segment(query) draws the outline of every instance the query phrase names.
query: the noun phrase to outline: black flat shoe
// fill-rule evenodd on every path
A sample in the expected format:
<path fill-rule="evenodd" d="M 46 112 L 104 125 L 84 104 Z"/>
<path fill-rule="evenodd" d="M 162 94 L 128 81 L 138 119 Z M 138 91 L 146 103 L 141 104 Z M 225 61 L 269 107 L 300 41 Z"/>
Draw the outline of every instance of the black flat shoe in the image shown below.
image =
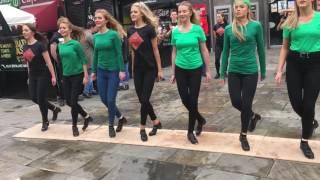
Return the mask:
<path fill-rule="evenodd" d="M 60 114 L 61 110 L 59 107 L 55 107 L 54 111 L 53 109 L 53 114 L 52 119 L 53 121 L 57 120 L 58 114 L 59 112 Z"/>
<path fill-rule="evenodd" d="M 301 141 L 300 145 L 300 149 L 301 149 L 305 157 L 309 159 L 314 159 L 314 152 L 313 154 L 312 150 L 309 145 L 307 141 Z"/>
<path fill-rule="evenodd" d="M 42 124 L 41 132 L 42 130 L 43 132 L 48 130 L 49 122 L 50 121 L 44 121 Z"/>
<path fill-rule="evenodd" d="M 109 126 L 109 137 L 112 138 L 116 137 L 116 133 L 114 127 L 113 126 Z"/>
<path fill-rule="evenodd" d="M 239 139 L 241 143 L 241 146 L 244 151 L 250 151 L 250 146 L 247 139 L 246 135 L 240 135 Z"/>
<path fill-rule="evenodd" d="M 215 74 L 217 75 L 213 78 L 215 79 L 219 79 L 220 77 L 220 75 L 219 74 Z"/>
<path fill-rule="evenodd" d="M 72 126 L 73 136 L 75 137 L 79 136 L 79 132 L 77 126 Z"/>
<path fill-rule="evenodd" d="M 141 130 L 140 131 L 141 140 L 144 142 L 148 140 L 148 137 L 146 133 L 145 129 Z"/>
<path fill-rule="evenodd" d="M 117 129 L 116 127 L 116 132 L 121 132 L 124 124 L 127 124 L 127 119 L 123 116 L 120 120 L 119 118 Z"/>
<path fill-rule="evenodd" d="M 196 138 L 193 133 L 188 133 L 187 136 L 188 140 L 193 144 L 198 144 L 198 140 Z"/>
<path fill-rule="evenodd" d="M 149 132 L 149 136 L 153 136 L 157 134 L 157 130 L 160 129 L 162 129 L 162 125 L 160 121 L 158 124 L 153 126 L 152 130 Z"/>
<path fill-rule="evenodd" d="M 206 123 L 206 121 L 207 120 L 203 119 L 203 122 L 200 123 L 199 121 L 198 124 L 196 128 L 196 136 L 200 136 L 202 132 L 203 128 L 203 127 Z"/>
<path fill-rule="evenodd" d="M 261 120 L 261 115 L 260 115 L 256 113 L 254 113 L 254 117 L 250 120 L 249 124 L 248 131 L 253 132 L 254 131 L 256 127 L 257 121 Z"/>
<path fill-rule="evenodd" d="M 86 130 L 89 124 L 89 122 L 93 121 L 92 117 L 89 116 L 88 118 L 85 118 L 84 123 L 82 129 L 84 132 Z"/>

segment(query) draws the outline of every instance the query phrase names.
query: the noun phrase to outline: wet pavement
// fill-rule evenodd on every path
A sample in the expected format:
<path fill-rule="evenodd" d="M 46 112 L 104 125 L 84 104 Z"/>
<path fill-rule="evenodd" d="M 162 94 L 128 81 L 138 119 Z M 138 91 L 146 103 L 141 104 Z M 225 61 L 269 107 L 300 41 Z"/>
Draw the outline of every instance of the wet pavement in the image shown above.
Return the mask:
<path fill-rule="evenodd" d="M 57 179 L 80 180 L 84 179 L 139 180 L 187 180 L 191 179 L 208 180 L 227 180 L 231 179 L 248 180 L 283 180 L 287 179 L 294 180 L 320 180 L 320 164 L 267 159 L 221 153 L 214 153 L 167 148 L 151 147 L 78 141 L 66 141 L 12 138 L 12 136 L 41 122 L 41 117 L 37 106 L 29 100 L 0 99 L 0 179 Z M 293 111 L 289 102 L 285 85 L 276 86 L 273 81 L 274 74 L 279 53 L 278 49 L 268 50 L 267 67 L 267 79 L 259 83 L 253 106 L 254 111 L 262 115 L 262 119 L 257 125 L 256 131 L 252 134 L 299 139 L 301 132 L 301 123 L 299 118 Z M 209 84 L 203 83 L 200 94 L 199 103 L 199 110 L 207 120 L 206 131 L 233 133 L 240 133 L 240 113 L 232 108 L 228 95 L 227 86 L 222 87 L 217 80 L 213 80 Z M 168 80 L 171 72 L 169 68 L 165 69 L 166 81 L 156 83 L 151 100 L 155 110 L 165 129 L 186 129 L 188 115 L 186 110 L 182 105 L 175 85 L 171 85 Z M 139 127 L 140 107 L 131 81 L 129 91 L 119 91 L 117 104 L 120 110 L 128 119 L 128 126 Z M 106 109 L 97 96 L 80 102 L 90 113 L 94 119 L 93 124 L 105 125 L 108 119 Z M 55 123 L 71 124 L 70 108 L 63 106 L 63 111 Z M 319 104 L 317 104 L 316 113 L 316 119 L 320 119 Z M 320 141 L 320 134 L 317 130 L 313 138 Z M 148 127 L 153 126 L 148 120 Z M 79 124 L 83 123 L 81 116 Z"/>

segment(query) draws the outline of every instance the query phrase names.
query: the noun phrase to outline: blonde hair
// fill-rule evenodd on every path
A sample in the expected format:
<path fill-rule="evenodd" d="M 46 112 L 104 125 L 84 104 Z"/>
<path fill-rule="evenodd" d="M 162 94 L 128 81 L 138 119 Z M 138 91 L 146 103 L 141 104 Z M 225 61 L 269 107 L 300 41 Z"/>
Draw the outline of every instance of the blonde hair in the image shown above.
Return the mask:
<path fill-rule="evenodd" d="M 110 29 L 112 29 L 116 31 L 120 34 L 124 31 L 122 26 L 108 11 L 104 9 L 97 9 L 95 12 L 95 14 L 99 13 L 103 15 L 104 18 L 108 21 L 107 23 L 107 27 Z"/>
<path fill-rule="evenodd" d="M 190 18 L 190 22 L 194 24 L 198 24 L 199 25 L 200 23 L 198 18 L 193 8 L 191 3 L 187 1 L 183 1 L 178 5 L 180 6 L 184 6 L 188 7 L 189 10 L 192 14 Z M 179 18 L 178 21 L 180 21 Z M 179 23 L 180 25 L 180 22 Z"/>
<path fill-rule="evenodd" d="M 281 27 L 282 29 L 284 28 L 293 29 L 297 28 L 299 22 L 300 12 L 299 8 L 296 1 L 295 2 L 295 7 L 290 16 L 288 14 L 288 17 L 284 23 L 283 23 Z M 314 6 L 312 3 L 312 7 L 314 10 Z"/>
<path fill-rule="evenodd" d="M 80 27 L 74 25 L 70 22 L 68 18 L 64 17 L 60 17 L 57 22 L 58 27 L 62 24 L 66 24 L 69 28 L 70 29 L 72 30 L 71 34 L 71 38 L 77 40 L 81 42 L 85 41 L 85 36 L 84 29 Z"/>
<path fill-rule="evenodd" d="M 143 16 L 143 20 L 145 23 L 150 25 L 154 27 L 154 28 L 158 35 L 158 24 L 159 26 L 158 22 L 159 18 L 156 16 L 154 14 L 146 4 L 142 2 L 137 2 L 131 5 L 133 6 L 130 7 L 137 7 L 139 9 Z"/>
<path fill-rule="evenodd" d="M 235 14 L 232 22 L 232 31 L 233 33 L 237 38 L 240 42 L 246 41 L 246 39 L 244 35 L 244 31 L 246 28 L 246 27 L 242 25 L 236 17 Z M 234 8 L 236 4 L 237 3 L 241 2 L 247 6 L 248 8 L 247 19 L 250 21 L 252 21 L 251 12 L 250 7 L 246 4 L 242 2 L 244 1 L 242 0 L 235 0 L 234 3 Z M 238 28 L 239 26 L 240 28 L 240 29 Z"/>

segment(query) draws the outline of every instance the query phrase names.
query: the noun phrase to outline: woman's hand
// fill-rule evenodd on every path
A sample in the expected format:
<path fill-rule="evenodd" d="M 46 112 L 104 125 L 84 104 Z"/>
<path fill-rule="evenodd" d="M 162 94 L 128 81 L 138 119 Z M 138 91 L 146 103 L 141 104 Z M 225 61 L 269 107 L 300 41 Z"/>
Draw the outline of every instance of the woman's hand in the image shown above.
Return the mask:
<path fill-rule="evenodd" d="M 163 79 L 164 77 L 164 76 L 162 71 L 158 71 L 158 73 L 157 77 L 159 81 Z"/>
<path fill-rule="evenodd" d="M 278 85 L 282 84 L 281 83 L 282 77 L 282 73 L 283 72 L 279 71 L 276 73 L 275 80 Z"/>
<path fill-rule="evenodd" d="M 124 80 L 126 76 L 125 72 L 119 72 L 119 78 L 122 82 Z"/>
<path fill-rule="evenodd" d="M 56 77 L 52 77 L 51 80 L 52 86 L 55 86 L 57 82 L 56 81 Z"/>
<path fill-rule="evenodd" d="M 92 81 L 95 81 L 96 79 L 96 73 L 92 73 L 91 76 Z"/>
<path fill-rule="evenodd" d="M 212 79 L 211 74 L 211 72 L 210 71 L 206 71 L 206 81 L 207 83 Z"/>
<path fill-rule="evenodd" d="M 88 81 L 88 76 L 84 76 L 83 80 L 83 84 L 86 85 L 88 84 L 89 80 Z"/>
<path fill-rule="evenodd" d="M 175 75 L 172 75 L 170 79 L 170 83 L 174 84 L 176 81 Z"/>

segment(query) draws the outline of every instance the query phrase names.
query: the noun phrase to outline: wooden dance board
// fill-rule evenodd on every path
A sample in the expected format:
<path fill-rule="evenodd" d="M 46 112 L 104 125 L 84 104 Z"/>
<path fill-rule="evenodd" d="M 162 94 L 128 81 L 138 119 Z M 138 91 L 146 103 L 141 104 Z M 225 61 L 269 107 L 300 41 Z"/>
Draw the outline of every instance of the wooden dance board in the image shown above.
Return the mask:
<path fill-rule="evenodd" d="M 40 132 L 41 124 L 39 124 L 13 136 L 17 138 L 26 138 L 49 139 L 59 140 L 82 141 L 90 141 L 106 143 L 111 143 L 146 146 L 160 147 L 181 149 L 210 152 L 225 153 L 265 158 L 305 162 L 320 163 L 320 141 L 308 141 L 315 154 L 315 159 L 310 160 L 304 157 L 299 147 L 300 143 L 300 139 L 294 139 L 262 136 L 256 135 L 248 135 L 248 139 L 251 147 L 251 151 L 246 152 L 241 149 L 239 139 L 239 134 L 208 132 L 203 132 L 201 136 L 198 139 L 200 144 L 194 145 L 187 140 L 186 131 L 182 130 L 173 130 L 161 129 L 156 136 L 149 137 L 148 142 L 142 142 L 140 139 L 139 128 L 135 127 L 126 127 L 119 133 L 117 133 L 116 138 L 109 138 L 108 133 L 108 126 L 102 126 L 90 125 L 84 133 L 81 129 L 81 125 L 78 126 L 81 135 L 77 137 L 73 137 L 72 132 L 71 125 L 55 124 L 50 124 L 48 131 L 44 132 Z M 151 130 L 147 129 L 147 133 Z"/>

